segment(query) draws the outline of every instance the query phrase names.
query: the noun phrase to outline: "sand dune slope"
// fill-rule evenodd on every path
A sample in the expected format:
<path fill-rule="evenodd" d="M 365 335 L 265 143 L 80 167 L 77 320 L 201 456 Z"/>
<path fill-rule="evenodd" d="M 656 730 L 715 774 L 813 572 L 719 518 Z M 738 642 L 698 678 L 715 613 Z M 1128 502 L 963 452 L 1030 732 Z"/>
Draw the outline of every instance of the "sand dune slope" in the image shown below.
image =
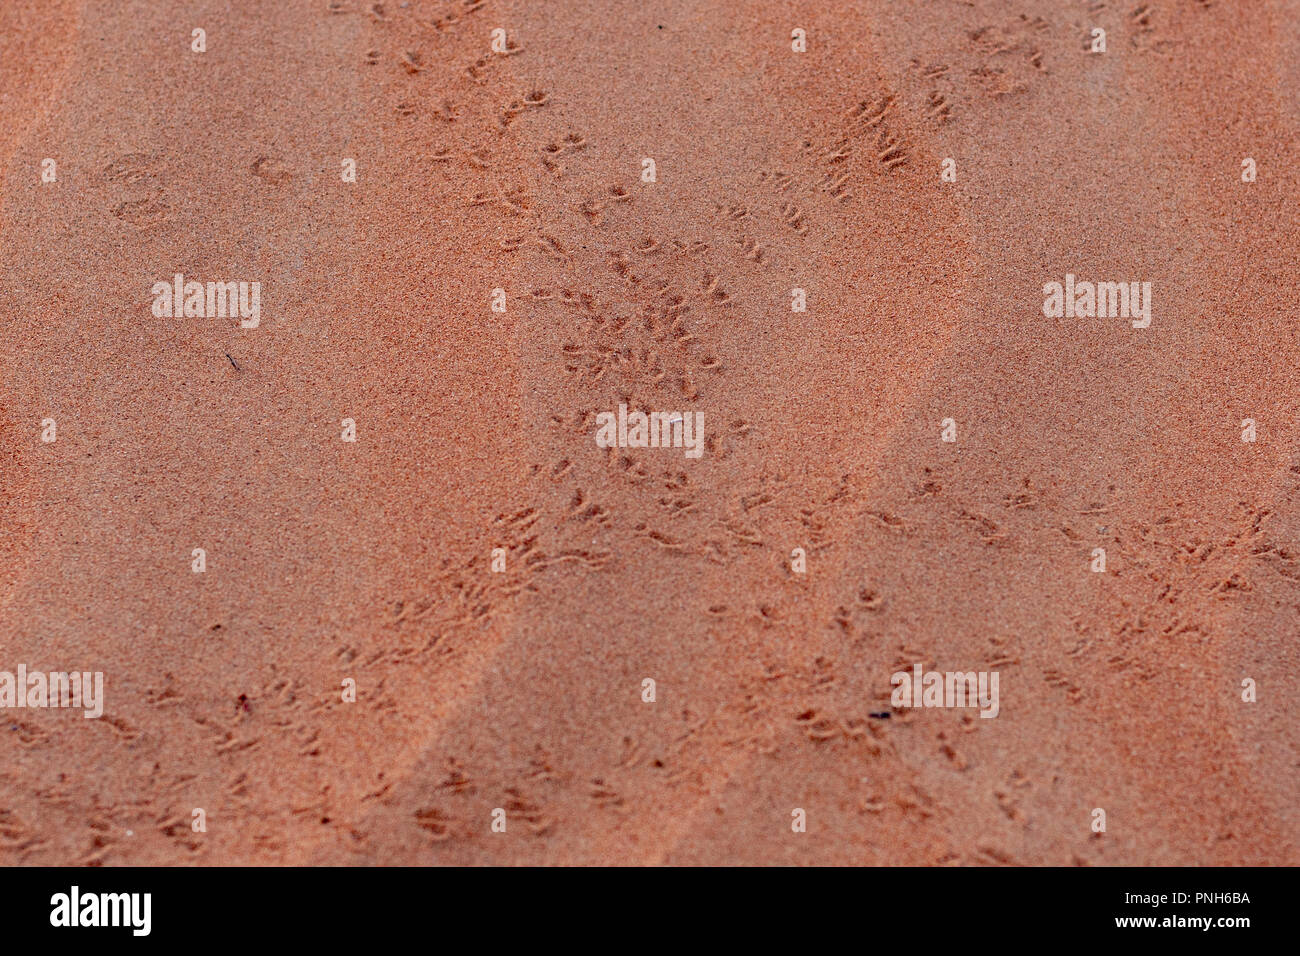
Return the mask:
<path fill-rule="evenodd" d="M 104 671 L 104 717 L 33 708 L 0 713 L 0 862 L 32 864 L 1296 864 L 1296 629 L 1300 619 L 1300 382 L 1295 371 L 1297 4 L 977 2 L 534 4 L 477 0 L 200 5 L 165 2 L 6 8 L 0 69 L 0 424 L 0 669 Z M 914 667 L 1000 674 L 1000 712 L 891 706 L 891 674 Z M 260 281 L 260 323 L 229 316 L 155 317 L 151 289 L 179 273 L 194 281 Z M 1043 315 L 1044 284 L 1078 279 L 1151 283 L 1151 321 Z M 620 408 L 703 415 L 702 449 L 599 447 L 597 417 Z"/>

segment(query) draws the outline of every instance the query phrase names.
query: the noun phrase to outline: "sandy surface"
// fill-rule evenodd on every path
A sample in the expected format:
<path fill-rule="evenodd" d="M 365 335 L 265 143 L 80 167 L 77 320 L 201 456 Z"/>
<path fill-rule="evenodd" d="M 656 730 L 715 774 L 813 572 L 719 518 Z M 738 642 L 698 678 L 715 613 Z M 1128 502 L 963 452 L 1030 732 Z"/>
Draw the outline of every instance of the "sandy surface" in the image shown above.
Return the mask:
<path fill-rule="evenodd" d="M 1298 864 L 1299 856 L 1300 352 L 1296 323 L 1300 4 L 1292 0 L 724 2 L 59 2 L 19 1 L 0 8 L 0 669 L 103 671 L 104 716 L 35 708 L 0 711 L 0 863 Z M 262 283 L 260 327 L 221 317 L 155 318 L 150 287 L 174 276 Z M 1153 283 L 1153 322 L 1043 316 L 1043 285 L 1065 277 Z M 596 447 L 596 415 L 618 407 L 703 413 L 705 452 Z M 891 706 L 891 674 L 917 664 L 939 671 L 998 671 L 1000 712 Z M 1107 31 L 1107 52 L 1089 52 L 1093 27 Z"/>

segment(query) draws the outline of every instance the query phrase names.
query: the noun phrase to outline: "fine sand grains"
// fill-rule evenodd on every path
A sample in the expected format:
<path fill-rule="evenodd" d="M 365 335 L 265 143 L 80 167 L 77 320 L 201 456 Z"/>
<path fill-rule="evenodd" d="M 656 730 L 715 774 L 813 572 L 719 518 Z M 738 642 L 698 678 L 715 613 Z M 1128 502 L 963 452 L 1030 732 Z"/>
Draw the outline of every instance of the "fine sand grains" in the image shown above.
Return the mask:
<path fill-rule="evenodd" d="M 0 668 L 103 670 L 104 718 L 40 709 L 0 712 L 0 864 L 1220 864 L 1297 862 L 1295 660 L 1300 508 L 1294 296 L 1296 88 L 1285 11 L 1254 3 L 931 2 L 631 4 L 331 0 L 204 13 L 164 3 L 17 5 L 0 12 L 0 197 Z M 1153 322 L 1045 317 L 1041 286 L 1067 274 L 1152 283 Z M 152 316 L 149 288 L 173 277 L 261 283 L 261 322 Z M 1000 711 L 895 706 L 891 675 L 921 670 L 999 673 Z M 704 453 L 595 442 L 597 416 L 620 408 L 700 414 Z"/>

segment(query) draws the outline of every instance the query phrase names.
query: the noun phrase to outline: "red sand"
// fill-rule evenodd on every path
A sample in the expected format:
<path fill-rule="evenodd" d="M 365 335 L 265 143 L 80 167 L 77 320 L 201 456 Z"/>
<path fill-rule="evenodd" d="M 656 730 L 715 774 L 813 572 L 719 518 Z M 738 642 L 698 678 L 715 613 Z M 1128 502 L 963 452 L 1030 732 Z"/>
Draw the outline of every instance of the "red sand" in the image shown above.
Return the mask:
<path fill-rule="evenodd" d="M 0 7 L 0 316 L 0 670 L 103 670 L 104 717 L 57 709 L 0 712 L 0 863 L 1297 864 L 1297 628 L 1300 624 L 1300 355 L 1295 328 L 1300 2 L 1156 0 L 1134 6 L 1086 2 L 640 3 L 365 2 L 56 4 L 25 0 Z M 200 281 L 261 281 L 261 323 L 153 316 L 151 286 L 178 273 Z M 1043 316 L 1043 284 L 1064 277 L 1152 282 L 1153 322 Z M 1000 673 L 1000 713 L 890 706 L 892 673 L 923 668 Z M 618 407 L 703 412 L 706 450 L 597 448 L 596 415 Z M 1107 52 L 1088 52 L 1093 27 L 1107 30 Z M 511 53 L 490 52 L 499 26 Z"/>

